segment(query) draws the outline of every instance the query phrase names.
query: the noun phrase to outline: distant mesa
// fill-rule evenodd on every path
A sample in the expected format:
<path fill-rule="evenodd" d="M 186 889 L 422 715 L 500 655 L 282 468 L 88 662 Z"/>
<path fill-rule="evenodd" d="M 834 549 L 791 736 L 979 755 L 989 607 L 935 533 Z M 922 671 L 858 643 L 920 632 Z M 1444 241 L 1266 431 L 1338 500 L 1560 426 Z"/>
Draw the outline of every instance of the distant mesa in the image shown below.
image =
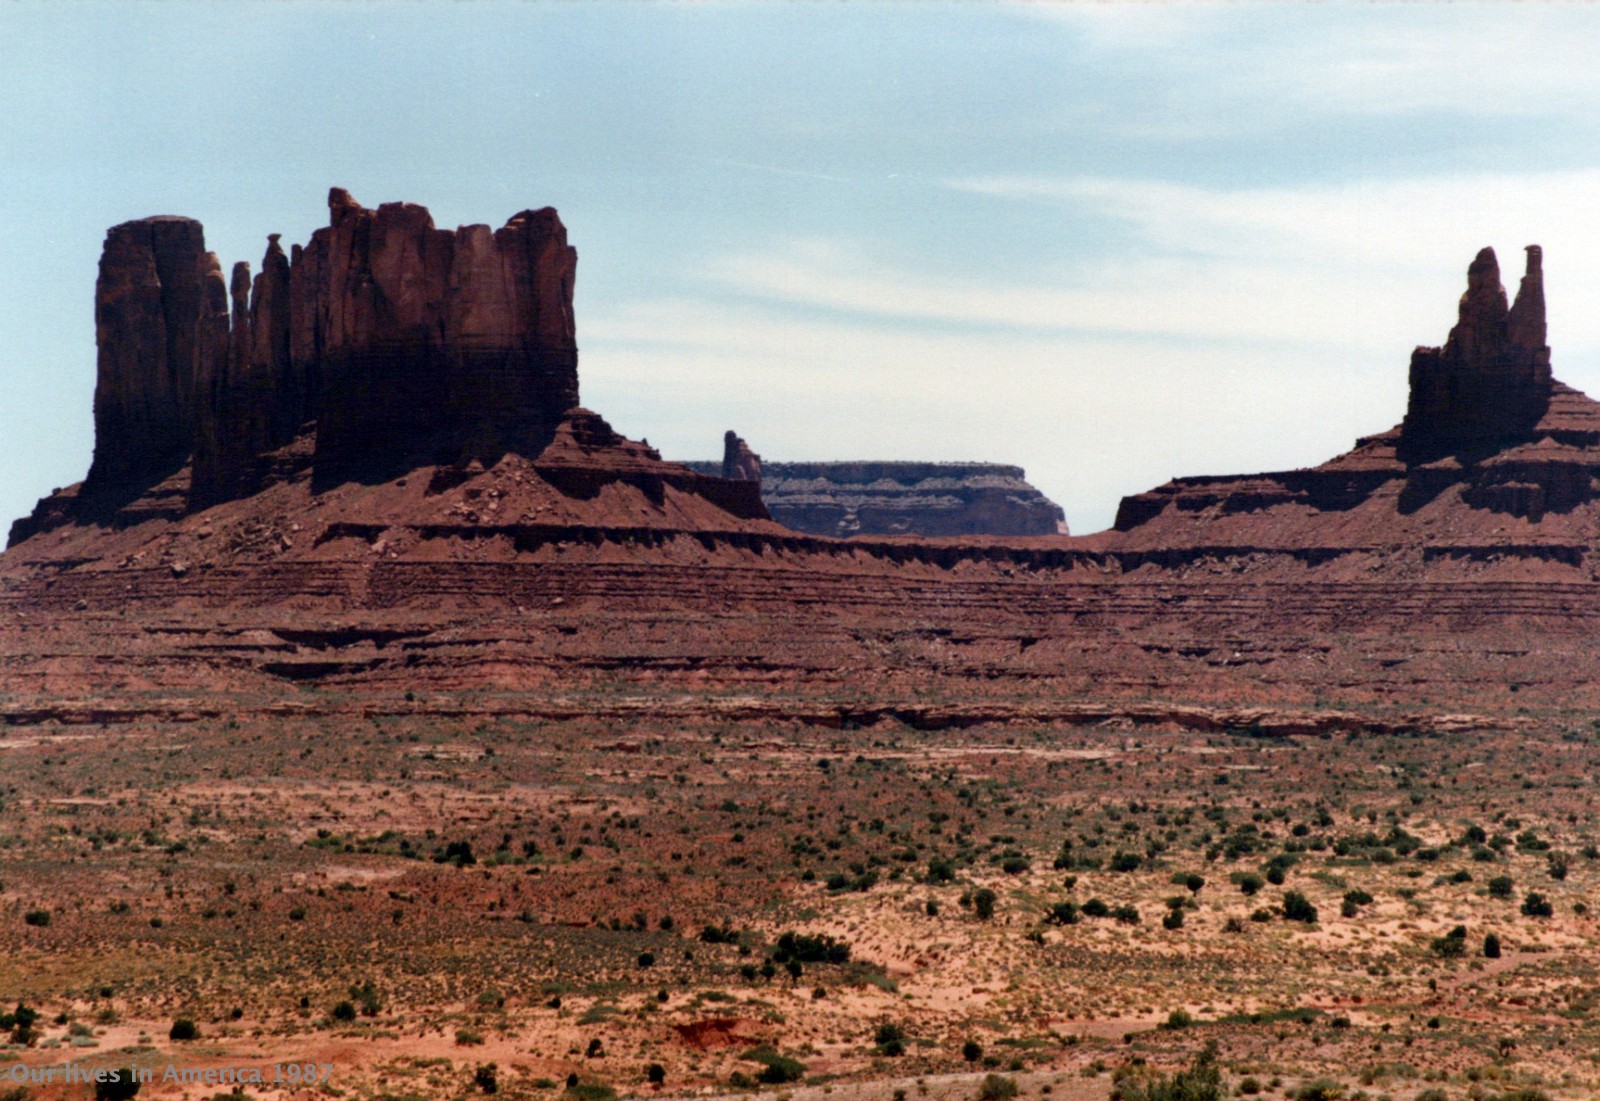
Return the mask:
<path fill-rule="evenodd" d="M 998 464 L 871 461 L 845 462 L 764 462 L 735 431 L 726 432 L 723 462 L 695 461 L 686 465 L 700 472 L 760 484 L 762 500 L 774 520 L 798 532 L 831 537 L 913 535 L 932 537 L 1067 535 L 1065 511 L 1027 482 L 1023 468 Z"/>

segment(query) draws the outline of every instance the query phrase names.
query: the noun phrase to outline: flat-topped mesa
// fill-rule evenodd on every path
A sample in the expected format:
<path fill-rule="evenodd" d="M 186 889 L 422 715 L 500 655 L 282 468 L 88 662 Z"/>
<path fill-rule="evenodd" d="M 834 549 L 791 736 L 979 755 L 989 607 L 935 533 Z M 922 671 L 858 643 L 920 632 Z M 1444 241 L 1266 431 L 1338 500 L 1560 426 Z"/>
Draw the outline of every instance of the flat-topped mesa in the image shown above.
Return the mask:
<path fill-rule="evenodd" d="M 83 493 L 88 500 L 131 496 L 180 469 L 195 443 L 194 390 L 197 361 L 197 338 L 207 257 L 201 223 L 184 217 L 160 216 L 122 223 L 108 230 L 99 267 L 95 298 L 97 378 L 94 400 L 95 450 Z"/>
<path fill-rule="evenodd" d="M 1468 289 L 1460 300 L 1458 321 L 1443 348 L 1418 347 L 1413 353 L 1410 369 L 1410 397 L 1398 447 L 1399 457 L 1410 463 L 1428 462 L 1452 454 L 1474 459 L 1526 438 L 1549 406 L 1551 390 L 1550 350 L 1547 346 L 1540 246 L 1527 246 L 1527 267 L 1514 304 L 1508 307 L 1494 250 L 1483 248 L 1468 268 Z"/>
<path fill-rule="evenodd" d="M 435 229 L 429 211 L 415 204 L 391 203 L 367 211 L 337 187 L 329 195 L 331 223 L 295 253 L 291 272 L 289 355 L 296 372 L 317 381 L 318 475 L 382 474 L 401 462 L 489 459 L 510 449 L 538 453 L 564 412 L 578 404 L 577 357 L 572 301 L 577 256 L 554 209 L 521 211 L 497 232 L 476 224 L 452 232 Z"/>

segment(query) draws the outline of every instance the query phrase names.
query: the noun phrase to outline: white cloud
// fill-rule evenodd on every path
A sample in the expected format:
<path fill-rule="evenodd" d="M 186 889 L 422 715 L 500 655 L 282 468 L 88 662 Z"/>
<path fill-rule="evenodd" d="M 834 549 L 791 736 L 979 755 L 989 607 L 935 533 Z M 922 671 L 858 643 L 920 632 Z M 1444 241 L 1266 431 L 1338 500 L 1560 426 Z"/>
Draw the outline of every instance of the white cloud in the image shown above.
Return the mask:
<path fill-rule="evenodd" d="M 1000 198 L 1057 203 L 1121 220 L 1139 249 L 1172 258 L 1147 265 L 1170 273 L 1149 283 L 1159 293 L 1149 300 L 1179 329 L 1186 319 L 1181 308 L 1163 306 L 1162 290 L 1173 301 L 1220 299 L 1215 316 L 1231 334 L 1348 341 L 1362 339 L 1355 326 L 1388 342 L 1439 343 L 1451 321 L 1449 289 L 1464 286 L 1464 269 L 1479 247 L 1495 246 L 1511 294 L 1523 269 L 1522 245 L 1543 244 L 1552 336 L 1556 350 L 1589 357 L 1600 351 L 1600 317 L 1585 305 L 1600 284 L 1600 168 L 1561 172 L 1488 174 L 1281 188 L 1211 189 L 1157 181 L 1080 178 L 992 177 L 949 181 L 957 189 Z M 1122 270 L 1108 263 L 1111 284 L 1124 294 L 1141 275 L 1139 263 Z M 1217 335 L 1214 325 L 1189 326 L 1194 335 Z"/>
<path fill-rule="evenodd" d="M 1198 138 L 1289 129 L 1305 133 L 1311 119 L 1334 116 L 1395 117 L 1423 114 L 1508 119 L 1565 114 L 1600 95 L 1600 72 L 1592 62 L 1600 39 L 1600 12 L 1591 5 L 1518 4 L 1298 5 L 1108 4 L 1024 5 L 1018 10 L 1072 31 L 1083 63 L 1105 73 L 1109 87 L 1126 78 L 1137 90 L 1105 122 L 1123 136 Z"/>

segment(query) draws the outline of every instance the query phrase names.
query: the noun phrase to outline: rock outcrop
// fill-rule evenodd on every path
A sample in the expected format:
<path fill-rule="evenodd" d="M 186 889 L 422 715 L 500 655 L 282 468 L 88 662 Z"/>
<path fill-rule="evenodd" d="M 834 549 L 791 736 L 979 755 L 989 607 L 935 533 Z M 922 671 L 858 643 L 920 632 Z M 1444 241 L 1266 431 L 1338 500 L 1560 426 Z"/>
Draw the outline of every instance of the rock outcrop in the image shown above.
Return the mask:
<path fill-rule="evenodd" d="M 1547 346 L 1542 275 L 1542 250 L 1535 244 L 1527 248 L 1527 267 L 1514 305 L 1508 306 L 1493 248 L 1482 249 L 1468 268 L 1468 286 L 1459 303 L 1459 319 L 1442 348 L 1420 347 L 1413 353 L 1410 370 L 1410 398 L 1398 445 L 1399 457 L 1409 462 L 1426 462 L 1452 455 L 1479 457 L 1528 439 L 1547 408 L 1551 391 L 1550 350 Z"/>
<path fill-rule="evenodd" d="M 290 364 L 318 382 L 316 457 L 320 475 L 382 476 L 408 461 L 491 460 L 509 449 L 537 454 L 566 410 L 578 405 L 577 354 L 572 303 L 577 256 L 554 209 L 523 210 L 498 231 L 476 224 L 453 232 L 436 230 L 425 207 L 393 202 L 370 212 L 336 188 L 329 197 L 332 223 L 295 254 L 291 269 Z"/>
<path fill-rule="evenodd" d="M 1402 423 L 1390 431 L 1359 440 L 1355 449 L 1314 468 L 1257 475 L 1186 477 L 1121 502 L 1114 529 L 1134 534 L 1137 545 L 1175 547 L 1200 540 L 1218 546 L 1238 540 L 1260 546 L 1332 547 L 1380 542 L 1419 544 L 1440 539 L 1439 528 L 1487 544 L 1509 516 L 1538 522 L 1553 514 L 1567 514 L 1595 498 L 1600 471 L 1600 404 L 1552 378 L 1546 335 L 1540 246 L 1527 247 L 1527 268 L 1514 305 L 1508 307 L 1493 249 L 1483 248 L 1471 264 L 1456 324 L 1443 348 L 1418 347 L 1411 358 L 1409 407 Z"/>
<path fill-rule="evenodd" d="M 85 498 L 119 500 L 159 481 L 183 466 L 195 443 L 195 381 L 201 353 L 201 318 L 207 303 L 208 260 L 201 223 L 188 218 L 164 216 L 123 223 L 107 232 L 95 293 L 97 376 L 94 401 L 95 451 L 85 486 Z"/>
<path fill-rule="evenodd" d="M 390 354 L 381 334 L 402 332 L 392 300 L 496 305 L 496 293 L 459 290 L 484 235 L 459 230 L 446 267 L 420 213 L 394 212 L 402 261 L 371 243 L 379 221 L 336 202 L 335 221 L 353 234 L 347 257 L 374 274 L 339 292 L 320 261 L 290 254 L 287 375 L 270 271 L 234 282 L 232 326 L 221 266 L 194 242 L 196 325 L 195 451 L 215 453 L 216 504 L 196 506 L 188 467 L 162 474 L 171 457 L 123 467 L 156 479 L 106 521 L 79 522 L 85 486 L 55 493 L 17 527 L 0 565 L 0 722 L 142 722 L 252 711 L 298 715 L 336 698 L 354 714 L 429 713 L 459 721 L 671 714 L 692 725 L 734 717 L 939 728 L 988 722 L 1144 721 L 1213 730 L 1460 729 L 1459 713 L 1600 707 L 1600 494 L 1600 404 L 1553 380 L 1545 386 L 1537 262 L 1512 308 L 1480 262 L 1451 341 L 1424 362 L 1406 422 L 1311 470 L 1180 479 L 1124 502 L 1115 531 L 1074 538 L 1049 535 L 1061 516 L 1010 468 L 968 464 L 764 464 L 760 484 L 667 462 L 582 408 L 528 408 L 544 432 L 496 457 L 526 426 L 466 415 L 480 360 L 449 334 L 482 331 L 444 309 L 444 328 Z M 436 363 L 452 400 L 427 410 L 343 410 L 378 438 L 406 419 L 425 438 L 390 441 L 403 456 L 386 480 L 348 474 L 364 457 L 322 444 L 320 420 L 301 432 L 284 410 L 329 414 L 329 390 L 359 395 L 394 367 L 413 392 L 440 384 L 415 372 Z M 562 333 L 540 306 L 505 345 L 508 377 L 563 402 Z M 1046 530 L 1020 538 L 987 534 L 1019 507 Z M 357 338 L 343 359 L 322 353 L 337 332 L 377 333 L 378 356 Z M 1489 393 L 1545 403 L 1538 417 L 1497 408 Z M 767 519 L 762 492 L 792 526 L 814 521 L 827 535 L 803 534 Z M 169 353 L 136 362 L 161 394 Z M 249 419 L 253 387 L 272 416 Z M 734 473 L 750 450 L 732 441 Z"/>
<path fill-rule="evenodd" d="M 96 293 L 98 363 L 95 457 L 86 483 L 55 494 L 13 527 L 12 542 L 88 514 L 124 524 L 201 509 L 246 497 L 307 471 L 322 488 L 352 479 L 382 481 L 420 464 L 492 464 L 509 452 L 538 457 L 579 404 L 573 294 L 577 256 L 554 209 L 524 210 L 497 231 L 481 224 L 439 231 L 424 206 L 394 202 L 369 211 L 337 187 L 329 195 L 330 223 L 287 254 L 272 233 L 257 276 L 241 261 L 226 284 L 198 221 L 158 216 L 116 226 L 107 234 Z M 762 514 L 755 493 L 707 488 L 747 516 Z M 743 462 L 759 476 L 759 459 L 747 452 Z"/>
<path fill-rule="evenodd" d="M 725 432 L 724 443 L 724 455 L 721 468 L 721 476 L 725 479 L 739 481 L 751 481 L 759 484 L 762 480 L 762 464 L 760 456 L 752 451 L 746 442 L 733 430 Z"/>
<path fill-rule="evenodd" d="M 746 477 L 753 458 L 764 504 L 775 520 L 796 531 L 833 537 L 884 535 L 963 536 L 1012 536 L 1068 534 L 1064 511 L 1028 482 L 1021 467 L 982 463 L 852 462 L 786 463 L 762 462 L 730 431 L 723 463 L 697 462 L 688 465 L 704 473 L 721 473 L 723 477 Z"/>

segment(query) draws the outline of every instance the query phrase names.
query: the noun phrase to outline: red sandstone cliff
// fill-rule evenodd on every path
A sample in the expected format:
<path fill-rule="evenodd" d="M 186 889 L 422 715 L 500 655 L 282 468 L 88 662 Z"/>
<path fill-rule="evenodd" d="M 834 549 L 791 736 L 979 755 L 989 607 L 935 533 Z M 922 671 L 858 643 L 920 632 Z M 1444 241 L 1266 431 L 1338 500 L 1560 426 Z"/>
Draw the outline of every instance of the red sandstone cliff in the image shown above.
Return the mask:
<path fill-rule="evenodd" d="M 306 473 L 323 488 L 349 480 L 384 481 L 420 465 L 492 464 L 508 452 L 535 458 L 555 443 L 564 424 L 588 441 L 584 465 L 601 469 L 613 457 L 638 478 L 641 455 L 597 418 L 579 410 L 573 297 L 577 256 L 554 209 L 524 210 L 494 232 L 485 224 L 439 231 L 424 206 L 394 202 L 369 211 L 337 187 L 329 195 L 330 223 L 286 255 L 274 233 L 253 281 L 248 263 L 237 263 L 226 285 L 218 258 L 205 250 L 203 228 L 190 218 L 158 217 L 118 225 L 107 235 L 96 292 L 98 364 L 95 460 L 85 483 L 48 498 L 11 529 L 12 544 L 80 517 L 127 524 L 209 508 Z M 726 488 L 677 468 L 649 474 L 721 502 L 739 518 L 764 518 L 755 487 Z"/>

